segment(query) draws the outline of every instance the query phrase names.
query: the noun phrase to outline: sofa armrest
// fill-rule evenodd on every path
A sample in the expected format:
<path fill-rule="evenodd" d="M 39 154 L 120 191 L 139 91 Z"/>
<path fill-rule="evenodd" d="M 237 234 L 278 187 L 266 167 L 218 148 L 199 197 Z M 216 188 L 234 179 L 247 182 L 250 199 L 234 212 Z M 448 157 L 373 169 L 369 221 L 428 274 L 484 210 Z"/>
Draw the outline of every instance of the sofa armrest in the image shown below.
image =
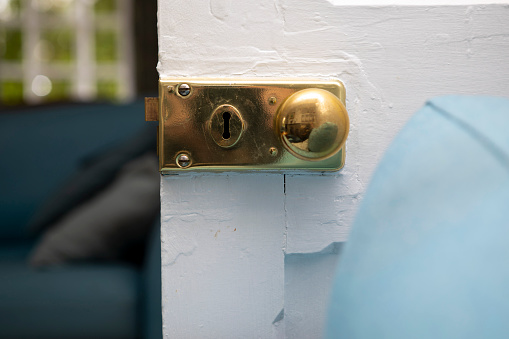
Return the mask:
<path fill-rule="evenodd" d="M 146 339 L 162 339 L 162 324 L 161 301 L 161 254 L 160 231 L 160 216 L 154 223 L 152 231 L 147 242 L 144 265 L 142 271 L 141 291 L 142 327 L 142 337 Z"/>

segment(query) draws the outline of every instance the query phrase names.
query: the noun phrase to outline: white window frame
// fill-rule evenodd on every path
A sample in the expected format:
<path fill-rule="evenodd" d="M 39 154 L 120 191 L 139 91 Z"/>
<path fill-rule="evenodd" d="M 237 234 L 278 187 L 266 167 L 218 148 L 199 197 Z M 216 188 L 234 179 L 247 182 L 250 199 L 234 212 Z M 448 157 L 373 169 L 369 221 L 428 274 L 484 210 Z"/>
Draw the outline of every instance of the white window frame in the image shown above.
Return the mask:
<path fill-rule="evenodd" d="M 133 0 L 115 0 L 117 11 L 112 14 L 95 14 L 94 9 L 95 1 L 85 0 L 71 0 L 71 8 L 68 18 L 61 18 L 70 27 L 74 28 L 74 59 L 72 63 L 62 62 L 45 63 L 38 59 L 35 52 L 41 37 L 41 31 L 46 28 L 57 28 L 62 22 L 56 23 L 42 20 L 44 15 L 37 11 L 37 2 L 42 0 L 21 0 L 21 12 L 19 17 L 6 20 L 0 18 L 5 28 L 22 30 L 22 62 L 0 60 L 0 81 L 18 81 L 23 83 L 23 100 L 29 104 L 36 104 L 45 101 L 44 97 L 37 96 L 32 90 L 32 82 L 37 75 L 43 75 L 48 77 L 52 80 L 68 80 L 71 84 L 71 90 L 69 99 L 79 101 L 89 101 L 97 98 L 97 80 L 109 80 L 117 82 L 117 92 L 116 99 L 126 101 L 134 98 L 135 94 L 133 11 Z M 95 29 L 99 27 L 111 29 L 117 32 L 117 61 L 113 63 L 97 63 L 95 57 Z M 107 20 L 95 20 L 98 15 Z"/>

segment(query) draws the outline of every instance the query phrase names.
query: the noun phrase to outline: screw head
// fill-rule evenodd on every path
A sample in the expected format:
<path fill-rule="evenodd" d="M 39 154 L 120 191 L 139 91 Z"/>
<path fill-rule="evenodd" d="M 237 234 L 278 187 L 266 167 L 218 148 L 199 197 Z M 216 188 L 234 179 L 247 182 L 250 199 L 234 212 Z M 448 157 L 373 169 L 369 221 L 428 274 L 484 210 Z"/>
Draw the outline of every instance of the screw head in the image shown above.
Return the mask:
<path fill-rule="evenodd" d="M 189 154 L 187 153 L 181 153 L 177 155 L 176 159 L 176 163 L 179 167 L 184 168 L 186 168 L 190 166 L 191 164 L 191 158 Z"/>
<path fill-rule="evenodd" d="M 179 95 L 183 96 L 184 97 L 189 95 L 191 90 L 190 86 L 189 85 L 184 83 L 185 84 L 180 84 L 178 87 L 178 91 Z"/>
<path fill-rule="evenodd" d="M 270 97 L 269 100 L 269 104 L 274 105 L 277 101 L 276 97 Z"/>
<path fill-rule="evenodd" d="M 269 150 L 270 155 L 275 156 L 277 155 L 278 151 L 279 150 L 275 147 L 271 147 Z"/>

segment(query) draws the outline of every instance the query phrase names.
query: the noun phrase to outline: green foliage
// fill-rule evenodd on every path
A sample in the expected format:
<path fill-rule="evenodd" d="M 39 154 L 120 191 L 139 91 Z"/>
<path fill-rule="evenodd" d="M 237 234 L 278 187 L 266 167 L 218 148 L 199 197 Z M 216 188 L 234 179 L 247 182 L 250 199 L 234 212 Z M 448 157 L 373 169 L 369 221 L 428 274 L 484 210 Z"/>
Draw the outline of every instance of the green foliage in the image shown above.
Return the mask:
<path fill-rule="evenodd" d="M 3 46 L 0 50 L 0 60 L 18 61 L 21 62 L 22 58 L 22 33 L 20 29 L 0 29 L 0 38 L 1 46 Z"/>
<path fill-rule="evenodd" d="M 9 5 L 12 12 L 14 16 L 19 16 L 19 14 L 21 10 L 21 0 L 10 0 Z"/>
<path fill-rule="evenodd" d="M 71 89 L 71 85 L 70 81 L 66 80 L 52 80 L 52 89 L 51 91 L 46 98 L 49 101 L 57 101 L 67 99 L 70 97 Z"/>
<path fill-rule="evenodd" d="M 116 99 L 118 94 L 118 84 L 116 81 L 112 80 L 101 80 L 97 82 L 97 97 L 103 99 Z"/>
<path fill-rule="evenodd" d="M 95 46 L 96 58 L 97 62 L 113 62 L 117 60 L 117 35 L 115 31 L 97 30 L 95 36 Z"/>
<path fill-rule="evenodd" d="M 23 83 L 20 81 L 7 81 L 7 80 L 0 83 L 0 100 L 3 104 L 10 105 L 14 105 L 19 104 L 23 102 Z"/>
<path fill-rule="evenodd" d="M 116 9 L 116 0 L 96 0 L 94 7 L 95 12 L 98 13 L 113 13 Z"/>
<path fill-rule="evenodd" d="M 49 54 L 49 61 L 57 61 L 68 62 L 72 61 L 73 57 L 73 48 L 75 36 L 73 30 L 69 29 L 60 29 L 56 30 L 46 31 L 42 33 L 41 38 L 47 42 L 51 46 L 51 50 Z"/>

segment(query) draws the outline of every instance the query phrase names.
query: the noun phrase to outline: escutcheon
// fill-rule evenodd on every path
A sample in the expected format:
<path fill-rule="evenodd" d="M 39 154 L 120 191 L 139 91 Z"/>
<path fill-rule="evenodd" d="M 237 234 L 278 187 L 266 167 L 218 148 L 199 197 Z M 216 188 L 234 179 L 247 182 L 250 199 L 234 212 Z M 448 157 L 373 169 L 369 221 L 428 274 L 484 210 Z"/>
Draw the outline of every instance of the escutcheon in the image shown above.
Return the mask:
<path fill-rule="evenodd" d="M 219 106 L 213 111 L 212 116 L 208 125 L 211 136 L 218 146 L 225 148 L 229 148 L 235 146 L 241 137 L 245 128 L 245 124 L 239 111 L 233 106 L 228 104 L 224 104 Z"/>
<path fill-rule="evenodd" d="M 246 79 L 187 79 L 159 79 L 159 100 L 147 100 L 146 119 L 159 121 L 158 148 L 160 171 L 164 174 L 176 173 L 184 171 L 287 171 L 294 170 L 317 171 L 335 171 L 343 167 L 345 160 L 345 142 L 348 134 L 349 122 L 345 107 L 345 88 L 339 80 L 265 79 L 252 80 Z"/>

